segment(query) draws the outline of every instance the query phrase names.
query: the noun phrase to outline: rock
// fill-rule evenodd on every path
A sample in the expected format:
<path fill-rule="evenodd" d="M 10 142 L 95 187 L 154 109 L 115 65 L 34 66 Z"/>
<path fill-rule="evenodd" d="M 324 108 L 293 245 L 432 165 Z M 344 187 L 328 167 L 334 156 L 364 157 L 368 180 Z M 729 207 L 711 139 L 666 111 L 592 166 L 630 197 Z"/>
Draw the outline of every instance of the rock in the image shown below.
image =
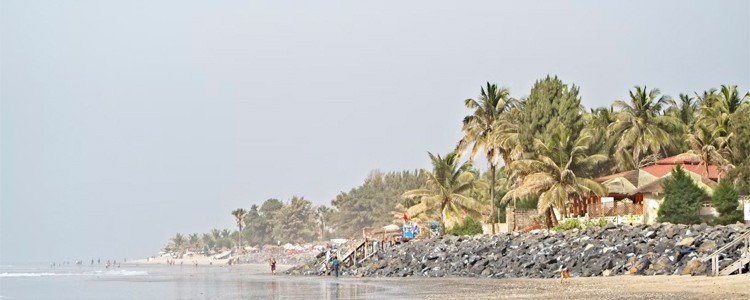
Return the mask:
<path fill-rule="evenodd" d="M 695 275 L 696 271 L 700 268 L 701 268 L 703 264 L 698 259 L 694 259 L 690 261 L 689 261 L 685 267 L 682 270 L 681 274 L 684 275 Z"/>
<path fill-rule="evenodd" d="M 695 240 L 695 237 L 686 237 L 676 244 L 676 246 L 689 246 L 693 244 Z"/>
<path fill-rule="evenodd" d="M 576 231 L 549 232 L 545 230 L 530 232 L 516 232 L 509 234 L 466 236 L 460 237 L 447 236 L 429 240 L 414 240 L 380 251 L 375 255 L 354 265 L 342 266 L 343 276 L 415 276 L 442 277 L 446 276 L 508 278 L 558 278 L 563 267 L 576 276 L 612 276 L 630 273 L 646 275 L 663 274 L 686 274 L 699 275 L 706 274 L 708 263 L 700 264 L 700 259 L 748 230 L 745 225 L 721 226 L 693 225 L 689 226 L 664 223 L 651 225 L 621 226 L 610 225 L 606 228 L 591 227 Z M 316 275 L 323 259 L 310 254 L 310 261 L 300 263 L 285 273 L 292 275 Z M 723 253 L 719 265 L 726 265 L 740 258 L 741 252 L 738 246 Z"/>
<path fill-rule="evenodd" d="M 697 251 L 703 253 L 711 253 L 717 249 L 716 245 L 716 241 L 712 240 L 704 240 L 698 248 Z"/>

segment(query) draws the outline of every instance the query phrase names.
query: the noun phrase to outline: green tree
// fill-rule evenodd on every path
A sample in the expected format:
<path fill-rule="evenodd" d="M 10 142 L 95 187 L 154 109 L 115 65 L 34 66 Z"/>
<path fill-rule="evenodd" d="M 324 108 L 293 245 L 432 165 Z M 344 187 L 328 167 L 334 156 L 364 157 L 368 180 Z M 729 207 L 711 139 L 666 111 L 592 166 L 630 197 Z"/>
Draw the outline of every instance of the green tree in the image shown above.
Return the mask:
<path fill-rule="evenodd" d="M 247 211 L 241 208 L 239 208 L 232 211 L 232 214 L 235 218 L 236 225 L 238 226 L 238 243 L 237 247 L 239 250 L 242 246 L 241 238 L 242 234 L 242 230 L 244 225 L 244 219 Z"/>
<path fill-rule="evenodd" d="M 546 143 L 557 128 L 562 127 L 570 129 L 574 141 L 583 127 L 583 108 L 581 105 L 579 94 L 579 89 L 576 85 L 569 86 L 561 81 L 557 76 L 551 77 L 548 75 L 546 78 L 536 81 L 530 92 L 530 95 L 522 101 L 524 103 L 521 118 L 521 122 L 528 125 L 531 133 L 534 137 Z"/>
<path fill-rule="evenodd" d="M 750 98 L 750 92 L 742 95 L 737 91 L 737 85 L 722 85 L 719 93 L 719 97 L 715 98 L 716 102 L 713 106 L 725 113 L 731 114 L 734 113 L 743 106 L 747 105 L 748 101 Z"/>
<path fill-rule="evenodd" d="M 694 183 L 692 178 L 688 175 L 680 165 L 671 172 L 671 176 L 665 179 L 662 184 L 664 189 L 665 197 L 658 211 L 657 217 L 659 222 L 668 222 L 678 224 L 693 224 L 700 223 L 699 211 L 703 200 L 707 198 L 706 192 L 700 188 Z"/>
<path fill-rule="evenodd" d="M 678 120 L 679 120 L 680 126 L 674 126 L 665 129 L 673 136 L 682 136 L 690 133 L 696 125 L 696 115 L 698 112 L 698 103 L 694 98 L 684 94 L 680 94 L 679 97 L 680 101 L 679 103 L 670 98 L 669 102 L 669 106 L 664 113 Z M 689 150 L 689 145 L 681 139 L 673 139 L 673 142 L 677 151 L 681 153 Z"/>
<path fill-rule="evenodd" d="M 679 126 L 679 121 L 673 117 L 661 114 L 666 105 L 669 101 L 669 97 L 660 95 L 659 89 L 648 90 L 644 87 L 636 86 L 634 91 L 630 91 L 630 102 L 616 99 L 613 106 L 619 110 L 615 122 L 610 125 L 610 133 L 620 137 L 616 149 L 616 159 L 618 163 L 618 168 L 622 171 L 636 169 L 651 161 L 660 154 L 667 155 L 667 148 L 672 146 L 672 138 L 664 128 Z"/>
<path fill-rule="evenodd" d="M 253 237 L 255 238 L 258 245 L 269 244 L 276 244 L 278 240 L 273 234 L 275 224 L 276 216 L 284 206 L 284 203 L 277 199 L 273 198 L 270 198 L 263 202 L 258 210 L 259 213 L 256 219 L 253 220 L 252 227 L 254 233 L 252 233 Z"/>
<path fill-rule="evenodd" d="M 476 217 L 481 216 L 482 209 L 487 206 L 469 195 L 470 191 L 476 186 L 477 173 L 472 169 L 472 161 L 467 161 L 462 164 L 459 161 L 459 156 L 452 152 L 447 154 L 444 158 L 439 155 L 434 155 L 428 152 L 434 169 L 431 172 L 424 169 L 420 170 L 427 178 L 425 187 L 408 191 L 402 195 L 406 198 L 418 198 L 426 209 L 439 209 L 442 224 L 446 227 L 445 223 L 448 219 L 448 210 L 458 213 L 465 213 Z"/>
<path fill-rule="evenodd" d="M 199 249 L 201 245 L 200 235 L 197 233 L 193 233 L 195 234 L 189 234 L 188 239 L 188 243 L 190 248 L 193 249 Z"/>
<path fill-rule="evenodd" d="M 276 215 L 274 222 L 273 236 L 279 241 L 283 242 L 298 243 L 302 243 L 314 240 L 316 229 L 314 218 L 314 214 L 311 202 L 303 197 L 293 196 L 288 204 L 281 208 Z"/>
<path fill-rule="evenodd" d="M 690 146 L 690 150 L 680 156 L 693 158 L 699 162 L 699 164 L 704 166 L 703 176 L 708 178 L 709 166 L 716 165 L 723 167 L 729 164 L 728 158 L 730 154 L 729 143 L 732 134 L 724 135 L 722 131 L 718 130 L 712 130 L 706 127 L 702 124 L 695 125 L 695 132 L 687 134 L 687 139 Z"/>
<path fill-rule="evenodd" d="M 348 191 L 340 193 L 331 203 L 335 212 L 331 217 L 330 226 L 335 229 L 335 234 L 340 237 L 361 237 L 363 227 L 378 227 L 390 224 L 395 220 L 393 215 L 397 211 L 401 216 L 412 203 L 407 203 L 401 196 L 405 191 L 418 188 L 424 183 L 425 178 L 416 171 L 388 172 L 384 173 L 374 169 L 365 179 L 363 184 Z"/>
<path fill-rule="evenodd" d="M 176 233 L 174 237 L 171 240 L 175 251 L 181 251 L 184 249 L 186 241 L 185 236 L 179 233 Z"/>
<path fill-rule="evenodd" d="M 742 212 L 739 208 L 739 199 L 738 192 L 730 181 L 725 180 L 720 182 L 716 189 L 714 191 L 712 197 L 712 204 L 719 214 L 720 215 L 716 218 L 716 222 L 723 225 L 733 224 L 742 220 Z"/>
<path fill-rule="evenodd" d="M 679 103 L 671 99 L 667 102 L 671 105 L 666 109 L 666 114 L 670 115 L 680 120 L 682 124 L 686 125 L 688 129 L 692 128 L 692 127 L 695 122 L 695 116 L 697 112 L 698 108 L 698 102 L 692 97 L 688 95 L 684 94 L 679 94 L 680 101 Z"/>
<path fill-rule="evenodd" d="M 588 155 L 594 155 L 599 154 L 604 155 L 608 158 L 603 160 L 591 165 L 585 166 L 575 174 L 580 176 L 593 178 L 611 174 L 616 171 L 616 164 L 615 160 L 609 158 L 614 157 L 616 145 L 618 141 L 617 137 L 608 133 L 608 127 L 615 122 L 615 113 L 611 106 L 608 108 L 602 107 L 593 109 L 588 113 L 584 115 L 584 125 L 583 133 L 587 135 L 591 136 L 587 152 Z"/>
<path fill-rule="evenodd" d="M 733 154 L 729 157 L 732 164 L 739 165 L 747 158 L 750 151 L 750 121 L 750 105 L 745 105 L 732 114 L 729 119 L 728 130 L 732 137 L 729 142 L 729 147 Z M 750 173 L 750 168 L 745 171 Z"/>
<path fill-rule="evenodd" d="M 208 249 L 212 250 L 214 249 L 216 245 L 216 241 L 212 233 L 204 233 L 201 238 L 202 240 L 203 245 L 207 246 L 209 248 Z"/>
<path fill-rule="evenodd" d="M 259 206 L 254 203 L 246 213 L 244 217 L 245 230 L 243 232 L 243 238 L 251 245 L 259 245 L 263 242 L 262 237 L 263 230 L 262 226 L 263 224 L 261 216 L 260 217 Z"/>
<path fill-rule="evenodd" d="M 320 205 L 315 207 L 314 211 L 315 213 L 315 220 L 318 226 L 319 232 L 319 240 L 323 241 L 327 239 L 327 234 L 329 231 L 331 220 L 333 213 L 332 209 L 324 205 Z"/>
<path fill-rule="evenodd" d="M 474 160 L 479 151 L 483 151 L 488 162 L 490 170 L 489 189 L 489 199 L 494 199 L 496 191 L 496 168 L 501 157 L 507 164 L 509 161 L 509 150 L 503 148 L 499 141 L 499 136 L 497 131 L 498 122 L 504 113 L 510 110 L 514 102 L 509 96 L 509 90 L 504 88 L 498 88 L 497 85 L 487 82 L 486 88 L 481 88 L 481 95 L 478 100 L 470 99 L 465 99 L 465 107 L 474 110 L 472 114 L 465 117 L 463 121 L 463 126 L 462 130 L 464 137 L 459 141 L 455 152 L 459 154 L 465 152 L 467 148 L 471 146 L 471 152 L 470 159 Z M 492 233 L 495 234 L 495 229 L 493 225 Z"/>
<path fill-rule="evenodd" d="M 602 185 L 590 179 L 576 176 L 574 170 L 579 169 L 584 165 L 595 163 L 607 158 L 600 154 L 588 156 L 586 152 L 589 143 L 590 135 L 583 133 L 574 142 L 568 129 L 562 127 L 551 137 L 551 141 L 539 150 L 539 157 L 535 159 L 516 160 L 509 166 L 522 180 L 502 198 L 504 202 L 514 199 L 525 199 L 539 195 L 537 210 L 545 214 L 547 228 L 551 228 L 557 223 L 557 219 L 552 208 L 564 213 L 572 198 L 584 199 L 593 194 L 603 195 L 607 190 Z"/>

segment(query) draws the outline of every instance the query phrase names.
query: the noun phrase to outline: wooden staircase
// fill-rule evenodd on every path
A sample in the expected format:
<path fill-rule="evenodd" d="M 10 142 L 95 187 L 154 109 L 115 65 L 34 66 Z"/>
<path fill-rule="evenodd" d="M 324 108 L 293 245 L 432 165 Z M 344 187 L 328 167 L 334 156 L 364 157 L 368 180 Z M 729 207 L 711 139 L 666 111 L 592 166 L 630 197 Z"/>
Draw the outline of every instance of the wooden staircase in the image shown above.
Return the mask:
<path fill-rule="evenodd" d="M 745 265 L 747 265 L 750 261 L 750 256 L 746 255 L 747 256 L 743 257 L 736 261 L 731 264 L 722 270 L 720 270 L 719 275 L 722 276 L 730 275 L 738 270 L 741 274 L 741 272 Z"/>
<path fill-rule="evenodd" d="M 720 248 L 711 254 L 701 259 L 700 262 L 705 262 L 711 259 L 711 267 L 712 265 L 710 276 L 729 275 L 738 271 L 741 273 L 744 266 L 750 263 L 750 230 Z M 744 241 L 746 246 L 743 249 L 741 258 L 731 264 L 722 270 L 719 270 L 718 258 L 724 251 Z"/>
<path fill-rule="evenodd" d="M 356 264 L 356 253 L 366 245 L 366 240 L 363 240 L 350 249 L 351 250 L 344 255 L 341 259 L 342 266 L 343 265 L 345 265 L 349 264 L 353 265 Z"/>

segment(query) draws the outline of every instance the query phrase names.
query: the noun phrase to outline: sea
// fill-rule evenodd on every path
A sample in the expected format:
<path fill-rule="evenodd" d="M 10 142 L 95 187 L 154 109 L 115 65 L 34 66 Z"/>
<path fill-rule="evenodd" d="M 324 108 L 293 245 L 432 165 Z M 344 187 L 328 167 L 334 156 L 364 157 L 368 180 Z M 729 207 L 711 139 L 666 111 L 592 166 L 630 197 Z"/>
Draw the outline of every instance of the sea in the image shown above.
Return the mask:
<path fill-rule="evenodd" d="M 0 300 L 15 299 L 223 299 L 388 299 L 399 298 L 399 291 L 377 282 L 364 282 L 355 278 L 339 278 L 327 276 L 304 276 L 272 275 L 267 265 L 203 266 L 181 265 L 122 265 L 118 268 L 106 268 L 101 265 L 59 265 L 54 267 L 40 264 L 10 264 L 0 266 Z"/>

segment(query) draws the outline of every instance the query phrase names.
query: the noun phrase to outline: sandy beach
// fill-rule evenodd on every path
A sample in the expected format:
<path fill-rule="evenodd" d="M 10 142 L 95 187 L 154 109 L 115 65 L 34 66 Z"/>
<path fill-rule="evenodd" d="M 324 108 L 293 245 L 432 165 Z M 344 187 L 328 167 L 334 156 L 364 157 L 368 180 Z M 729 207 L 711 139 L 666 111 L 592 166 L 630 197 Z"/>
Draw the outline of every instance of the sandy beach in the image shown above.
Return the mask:
<path fill-rule="evenodd" d="M 1 283 L 0 298 L 31 299 L 593 299 L 750 299 L 750 274 L 720 277 L 690 276 L 653 276 L 575 277 L 562 282 L 558 279 L 500 279 L 457 277 L 427 278 L 422 277 L 388 278 L 271 275 L 269 266 L 263 264 L 219 265 L 186 265 L 168 266 L 156 260 L 140 264 L 133 260 L 119 268 L 106 270 L 103 266 L 69 266 L 53 269 L 47 266 L 6 268 L 0 271 Z M 279 272 L 290 266 L 279 265 Z M 33 288 L 44 285 L 45 289 Z"/>
<path fill-rule="evenodd" d="M 201 255 L 195 255 L 191 257 L 173 259 L 165 257 L 157 257 L 149 259 L 142 259 L 130 260 L 122 264 L 131 265 L 167 265 L 169 260 L 174 260 L 175 264 L 178 265 L 182 264 L 186 265 L 197 264 L 201 266 L 216 265 L 228 265 L 228 259 L 214 259 L 210 257 Z"/>
<path fill-rule="evenodd" d="M 497 279 L 475 278 L 400 278 L 356 279 L 366 282 L 372 281 L 381 284 L 398 286 L 406 298 L 441 299 L 618 299 L 750 299 L 750 274 L 723 277 L 687 276 L 627 276 L 572 278 L 561 283 L 559 279 Z M 400 295 L 387 292 L 383 295 L 398 297 Z M 347 278 L 338 280 L 345 282 L 351 279 Z"/>
<path fill-rule="evenodd" d="M 287 284 L 325 282 L 333 285 L 344 294 L 341 299 L 360 298 L 360 290 L 376 298 L 384 297 L 390 298 L 471 299 L 495 299 L 499 298 L 522 299 L 693 299 L 750 299 L 750 274 L 719 277 L 693 276 L 643 276 L 631 275 L 608 277 L 573 277 L 562 282 L 558 279 L 500 279 L 455 277 L 437 278 L 408 277 L 404 278 L 383 277 L 379 278 L 365 277 L 346 277 L 290 276 L 284 275 L 274 276 L 274 281 L 282 285 Z M 209 257 L 198 256 L 194 257 L 174 260 L 178 265 L 182 260 L 186 266 L 196 262 L 200 266 L 209 266 L 211 261 Z M 271 275 L 266 266 L 258 264 L 239 265 L 255 274 Z M 137 265 L 166 265 L 167 258 L 158 258 L 150 260 L 134 260 L 127 263 Z M 226 266 L 227 260 L 213 260 L 213 266 Z M 292 266 L 279 264 L 278 269 L 281 273 Z M 303 290 L 298 291 L 303 294 L 308 291 Z"/>

